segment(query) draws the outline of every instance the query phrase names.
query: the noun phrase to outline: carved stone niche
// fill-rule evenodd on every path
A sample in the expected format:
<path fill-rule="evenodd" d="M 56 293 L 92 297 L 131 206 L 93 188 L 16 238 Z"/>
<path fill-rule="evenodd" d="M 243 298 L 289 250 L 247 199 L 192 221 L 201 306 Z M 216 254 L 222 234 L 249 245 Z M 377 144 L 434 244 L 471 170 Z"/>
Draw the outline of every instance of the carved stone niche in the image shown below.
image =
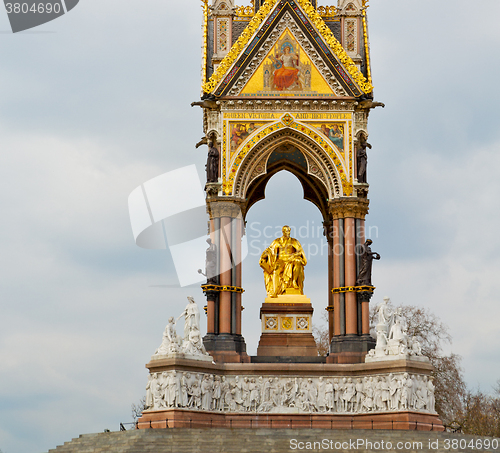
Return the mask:
<path fill-rule="evenodd" d="M 363 8 L 362 0 L 339 0 L 337 10 L 337 16 L 355 16 L 360 15 Z"/>

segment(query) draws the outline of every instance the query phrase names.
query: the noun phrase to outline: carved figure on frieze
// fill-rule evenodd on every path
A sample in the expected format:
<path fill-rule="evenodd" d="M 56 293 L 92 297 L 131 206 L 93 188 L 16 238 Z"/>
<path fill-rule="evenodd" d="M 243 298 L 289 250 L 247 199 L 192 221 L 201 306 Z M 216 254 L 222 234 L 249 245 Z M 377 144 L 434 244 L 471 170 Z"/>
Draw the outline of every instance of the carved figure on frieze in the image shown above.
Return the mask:
<path fill-rule="evenodd" d="M 242 391 L 243 409 L 244 411 L 248 411 L 250 406 L 250 384 L 249 379 L 250 378 L 246 377 L 243 379 L 242 386 Z"/>
<path fill-rule="evenodd" d="M 250 380 L 249 387 L 249 410 L 252 411 L 257 411 L 257 407 L 259 406 L 260 400 L 260 390 L 259 386 L 256 381 L 254 377 Z"/>
<path fill-rule="evenodd" d="M 191 399 L 189 403 L 189 408 L 200 409 L 201 407 L 201 387 L 199 382 L 195 380 L 191 386 Z"/>
<path fill-rule="evenodd" d="M 408 409 L 409 405 L 413 405 L 413 380 L 409 377 L 408 373 L 405 373 L 401 382 L 400 404 L 402 409 Z"/>
<path fill-rule="evenodd" d="M 179 405 L 179 393 L 177 387 L 176 371 L 172 371 L 167 375 L 166 382 L 166 386 L 165 401 L 167 407 L 175 407 Z"/>
<path fill-rule="evenodd" d="M 161 400 L 162 402 L 162 384 L 160 379 L 159 378 L 158 373 L 154 373 L 153 376 L 151 383 L 151 389 L 153 400 L 153 402 L 152 407 L 156 409 L 160 408 L 162 405 Z"/>
<path fill-rule="evenodd" d="M 188 405 L 188 381 L 187 374 L 188 373 L 184 372 L 180 375 L 180 390 L 179 401 L 180 407 L 187 407 Z"/>
<path fill-rule="evenodd" d="M 261 256 L 259 263 L 264 272 L 267 295 L 273 298 L 283 294 L 303 294 L 304 274 L 304 268 L 307 263 L 307 259 L 299 241 L 290 237 L 290 227 L 286 225 L 282 229 L 283 236 L 273 241 L 269 247 L 265 249 Z"/>
<path fill-rule="evenodd" d="M 323 378 L 324 377 L 320 377 L 318 380 L 318 387 L 317 408 L 319 412 L 325 412 L 327 409 L 326 388 L 326 383 Z"/>
<path fill-rule="evenodd" d="M 347 389 L 347 378 L 343 378 L 339 383 L 339 399 L 340 407 L 339 411 L 342 412 L 346 412 L 347 408 L 347 396 L 348 398 Z"/>
<path fill-rule="evenodd" d="M 368 378 L 364 378 L 364 387 L 365 397 L 363 401 L 363 408 L 367 411 L 372 411 L 374 402 L 373 400 L 374 396 L 373 379 L 372 377 Z"/>
<path fill-rule="evenodd" d="M 435 393 L 434 395 L 435 390 L 435 386 L 433 382 L 433 378 L 431 377 L 430 377 L 427 383 L 428 395 L 428 399 L 427 410 L 431 412 L 435 412 Z"/>
<path fill-rule="evenodd" d="M 425 408 L 427 404 L 427 377 L 425 376 L 421 379 L 417 379 L 417 385 L 415 403 L 414 409 L 417 410 L 421 410 Z"/>
<path fill-rule="evenodd" d="M 214 378 L 212 386 L 212 410 L 220 410 L 221 400 L 221 385 L 220 376 L 216 375 Z"/>
<path fill-rule="evenodd" d="M 153 393 L 153 389 L 156 382 L 155 383 L 157 374 L 155 372 L 152 376 L 151 373 L 148 377 L 148 382 L 146 386 L 146 394 L 145 409 L 149 409 L 153 407 L 154 406 Z"/>
<path fill-rule="evenodd" d="M 222 411 L 231 410 L 232 405 L 233 407 L 232 400 L 232 396 L 229 382 L 227 381 L 225 376 L 222 376 L 221 381 L 221 409 Z"/>
<path fill-rule="evenodd" d="M 345 404 L 345 411 L 353 412 L 354 410 L 355 391 L 355 385 L 352 380 L 352 378 L 348 378 L 347 382 L 345 384 L 344 398 Z"/>
<path fill-rule="evenodd" d="M 340 384 L 338 379 L 334 379 L 334 383 L 333 385 L 334 389 L 334 393 L 333 398 L 334 399 L 333 403 L 332 410 L 340 412 L 341 409 L 339 405 L 340 405 Z"/>
<path fill-rule="evenodd" d="M 399 401 L 400 389 L 400 384 L 396 377 L 391 373 L 390 373 L 388 377 L 389 385 L 389 410 L 398 410 Z"/>
<path fill-rule="evenodd" d="M 355 385 L 356 394 L 355 409 L 353 409 L 357 412 L 361 412 L 363 407 L 362 405 L 364 397 L 364 386 L 363 382 L 361 378 L 357 378 Z"/>
<path fill-rule="evenodd" d="M 212 396 L 212 383 L 210 377 L 210 375 L 206 374 L 203 379 L 201 383 L 201 406 L 202 410 L 209 411 L 211 410 Z"/>
<path fill-rule="evenodd" d="M 361 132 L 358 139 L 358 143 L 356 149 L 357 176 L 358 183 L 367 183 L 367 155 L 366 148 L 372 149 L 372 145 L 366 142 L 367 136 L 365 132 Z"/>
<path fill-rule="evenodd" d="M 372 251 L 370 245 L 374 242 L 370 239 L 367 239 L 361 248 L 359 252 L 360 260 L 360 269 L 356 281 L 356 286 L 372 286 L 371 278 L 372 276 L 372 264 L 373 260 L 380 260 L 381 256 L 377 253 Z"/>
<path fill-rule="evenodd" d="M 241 410 L 243 406 L 242 391 L 242 384 L 239 378 L 240 377 L 236 375 L 234 383 L 232 385 L 231 391 L 233 395 L 234 406 L 237 411 Z"/>

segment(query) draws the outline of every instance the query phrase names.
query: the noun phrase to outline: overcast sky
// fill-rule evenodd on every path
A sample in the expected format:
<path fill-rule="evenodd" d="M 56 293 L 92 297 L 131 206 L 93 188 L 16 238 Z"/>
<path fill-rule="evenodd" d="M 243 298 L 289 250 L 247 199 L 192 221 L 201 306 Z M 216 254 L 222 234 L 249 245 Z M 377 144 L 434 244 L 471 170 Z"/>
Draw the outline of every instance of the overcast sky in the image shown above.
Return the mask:
<path fill-rule="evenodd" d="M 4 453 L 43 452 L 83 433 L 117 430 L 120 422 L 131 421 L 130 406 L 144 396 L 147 377 L 146 363 L 159 345 L 169 315 L 179 316 L 190 294 L 203 306 L 204 302 L 199 287 L 179 288 L 169 252 L 142 249 L 135 245 L 128 216 L 127 197 L 140 184 L 166 172 L 194 163 L 203 177 L 206 147 L 193 148 L 202 135 L 201 109 L 188 105 L 200 97 L 201 9 L 197 0 L 83 0 L 71 13 L 29 32 L 11 34 L 6 13 L 0 13 L 0 87 L 1 205 L 0 448 Z M 376 100 L 386 102 L 386 108 L 372 111 L 369 124 L 371 149 L 369 153 L 370 213 L 367 220 L 375 250 L 383 256 L 374 266 L 375 305 L 387 294 L 394 302 L 428 307 L 448 325 L 453 338 L 452 351 L 462 355 L 467 384 L 489 391 L 500 376 L 500 298 L 498 289 L 500 254 L 498 237 L 500 180 L 500 145 L 498 76 L 500 39 L 498 0 L 481 0 L 473 4 L 464 0 L 372 0 L 369 15 L 373 80 Z M 323 243 L 312 235 L 321 222 L 318 209 L 302 199 L 301 185 L 290 174 L 280 173 L 270 181 L 266 199 L 250 209 L 247 236 L 254 246 L 244 264 L 243 332 L 249 354 L 255 354 L 260 331 L 259 310 L 265 294 L 257 252 L 273 239 L 258 237 L 264 226 L 309 226 L 307 238 L 298 237 L 310 254 L 304 289 L 319 316 L 327 304 L 326 257 L 313 251 Z"/>

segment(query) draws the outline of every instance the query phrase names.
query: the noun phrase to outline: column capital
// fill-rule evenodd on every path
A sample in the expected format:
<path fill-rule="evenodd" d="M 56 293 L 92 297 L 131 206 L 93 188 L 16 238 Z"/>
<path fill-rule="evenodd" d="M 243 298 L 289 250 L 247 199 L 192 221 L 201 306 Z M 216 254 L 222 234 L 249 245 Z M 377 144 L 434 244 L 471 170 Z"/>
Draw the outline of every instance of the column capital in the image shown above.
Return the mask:
<path fill-rule="evenodd" d="M 333 220 L 345 218 L 355 218 L 364 220 L 369 210 L 369 200 L 362 198 L 345 197 L 343 198 L 337 198 L 329 201 L 328 206 L 329 212 Z"/>
<path fill-rule="evenodd" d="M 223 199 L 213 199 L 207 200 L 207 212 L 211 219 L 223 217 L 238 218 L 243 218 L 243 210 L 245 206 L 245 201 L 242 199 L 229 199 L 225 198 Z"/>

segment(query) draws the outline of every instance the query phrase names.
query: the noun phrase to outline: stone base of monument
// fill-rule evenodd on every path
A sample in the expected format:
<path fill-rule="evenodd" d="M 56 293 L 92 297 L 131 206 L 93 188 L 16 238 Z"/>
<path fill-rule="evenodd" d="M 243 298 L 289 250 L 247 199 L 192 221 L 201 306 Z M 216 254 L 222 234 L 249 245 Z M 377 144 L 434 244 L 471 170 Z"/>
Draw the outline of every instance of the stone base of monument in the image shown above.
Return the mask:
<path fill-rule="evenodd" d="M 434 409 L 434 388 L 430 379 L 433 368 L 431 363 L 404 359 L 351 364 L 265 362 L 239 363 L 219 363 L 197 360 L 190 360 L 176 356 L 167 358 L 156 358 L 146 365 L 150 372 L 146 402 L 147 407 L 139 421 L 138 428 L 192 428 L 215 427 L 238 428 L 297 428 L 416 429 L 443 430 L 443 425 Z"/>
<path fill-rule="evenodd" d="M 376 343 L 374 339 L 369 335 L 344 335 L 342 336 L 334 336 L 331 341 L 329 354 L 327 357 L 327 363 L 336 363 L 340 364 L 345 363 L 363 363 L 368 352 L 375 347 Z"/>
<path fill-rule="evenodd" d="M 207 351 L 212 357 L 215 362 L 226 362 L 230 363 L 249 362 L 250 359 L 246 352 L 246 345 L 242 335 L 230 334 L 220 334 L 216 335 L 212 334 L 207 334 L 203 339 L 204 346 Z"/>
<path fill-rule="evenodd" d="M 274 356 L 302 357 L 304 356 L 317 357 L 317 347 L 312 332 L 312 321 L 313 309 L 309 298 L 303 295 L 290 295 L 286 294 L 273 298 L 267 297 L 260 311 L 262 332 L 257 351 L 257 356 L 269 357 Z"/>
<path fill-rule="evenodd" d="M 302 429 L 306 428 L 321 429 L 368 429 L 444 431 L 444 427 L 437 415 L 406 411 L 395 413 L 374 412 L 367 414 L 348 413 L 344 414 L 319 413 L 299 414 L 293 412 L 256 414 L 236 413 L 202 412 L 183 409 L 170 409 L 159 411 L 145 411 L 137 424 L 137 429 L 162 428 L 273 428 Z"/>

